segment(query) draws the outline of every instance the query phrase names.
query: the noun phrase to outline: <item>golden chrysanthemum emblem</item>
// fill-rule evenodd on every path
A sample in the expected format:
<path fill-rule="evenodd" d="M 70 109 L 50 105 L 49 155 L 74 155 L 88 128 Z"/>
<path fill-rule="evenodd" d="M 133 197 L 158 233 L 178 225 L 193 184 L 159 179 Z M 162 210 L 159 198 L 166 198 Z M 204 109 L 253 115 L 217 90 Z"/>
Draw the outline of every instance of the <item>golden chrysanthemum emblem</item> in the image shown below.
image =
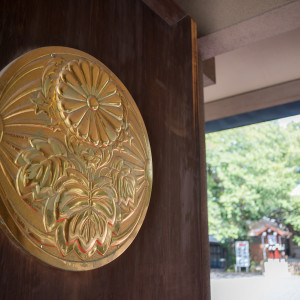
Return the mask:
<path fill-rule="evenodd" d="M 97 64 L 81 59 L 79 60 L 73 60 L 64 66 L 59 75 L 56 88 L 57 98 L 57 107 L 65 124 L 77 137 L 82 139 L 95 145 L 101 145 L 105 146 L 109 145 L 116 140 L 122 127 L 123 121 L 123 108 L 121 95 L 114 81 L 110 79 L 109 74 L 103 70 Z"/>
<path fill-rule="evenodd" d="M 146 129 L 138 109 L 126 88 L 114 74 L 102 63 L 89 55 L 74 49 L 59 47 L 48 47 L 35 50 L 19 58 L 0 74 L 3 86 L 0 92 L 0 218 L 8 232 L 30 253 L 53 266 L 69 270 L 88 270 L 105 265 L 123 253 L 131 243 L 137 234 L 144 219 L 149 204 L 152 182 L 152 164 L 150 147 Z"/>

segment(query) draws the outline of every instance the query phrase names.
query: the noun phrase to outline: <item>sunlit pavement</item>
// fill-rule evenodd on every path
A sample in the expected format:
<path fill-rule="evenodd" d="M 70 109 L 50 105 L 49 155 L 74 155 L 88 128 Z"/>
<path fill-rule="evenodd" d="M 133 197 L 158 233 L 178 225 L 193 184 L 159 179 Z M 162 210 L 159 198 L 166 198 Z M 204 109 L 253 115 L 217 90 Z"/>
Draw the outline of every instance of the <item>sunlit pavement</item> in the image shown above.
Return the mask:
<path fill-rule="evenodd" d="M 214 300 L 300 300 L 300 276 L 269 276 L 245 274 L 211 274 L 211 299 Z"/>

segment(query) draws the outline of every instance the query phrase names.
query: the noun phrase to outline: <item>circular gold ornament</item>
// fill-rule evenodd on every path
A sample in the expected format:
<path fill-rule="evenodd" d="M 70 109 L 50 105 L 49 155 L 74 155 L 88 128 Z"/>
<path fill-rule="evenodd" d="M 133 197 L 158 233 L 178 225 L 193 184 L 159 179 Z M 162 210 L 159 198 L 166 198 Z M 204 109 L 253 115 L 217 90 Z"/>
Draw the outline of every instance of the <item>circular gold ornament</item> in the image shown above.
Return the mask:
<path fill-rule="evenodd" d="M 50 265 L 67 270 L 89 270 L 105 265 L 123 253 L 136 236 L 142 224 L 149 204 L 152 184 L 152 162 L 149 142 L 145 126 L 136 104 L 123 84 L 107 67 L 93 57 L 78 50 L 62 47 L 45 47 L 28 52 L 11 63 L 0 74 L 0 220 L 4 229 L 27 251 Z"/>

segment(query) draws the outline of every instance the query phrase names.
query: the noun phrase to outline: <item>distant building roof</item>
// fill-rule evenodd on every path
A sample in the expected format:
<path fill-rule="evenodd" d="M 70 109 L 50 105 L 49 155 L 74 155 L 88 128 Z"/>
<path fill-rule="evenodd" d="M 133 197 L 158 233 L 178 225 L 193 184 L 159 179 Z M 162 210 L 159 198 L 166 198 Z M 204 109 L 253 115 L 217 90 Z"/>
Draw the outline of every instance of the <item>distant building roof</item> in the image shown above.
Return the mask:
<path fill-rule="evenodd" d="M 277 223 L 268 219 L 262 219 L 260 220 L 255 222 L 251 222 L 249 226 L 250 229 L 248 233 L 248 236 L 260 236 L 261 234 L 269 229 L 270 229 L 274 232 L 277 232 L 278 235 L 285 236 L 290 236 L 293 234 L 289 232 L 280 227 Z"/>
<path fill-rule="evenodd" d="M 221 243 L 216 239 L 215 238 L 215 237 L 211 235 L 209 235 L 209 243 Z"/>

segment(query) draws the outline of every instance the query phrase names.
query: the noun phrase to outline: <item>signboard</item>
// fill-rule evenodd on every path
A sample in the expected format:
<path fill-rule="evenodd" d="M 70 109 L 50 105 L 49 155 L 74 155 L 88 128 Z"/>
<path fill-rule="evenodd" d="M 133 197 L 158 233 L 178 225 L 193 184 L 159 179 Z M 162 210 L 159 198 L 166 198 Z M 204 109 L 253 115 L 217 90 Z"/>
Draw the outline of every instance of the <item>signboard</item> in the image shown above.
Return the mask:
<path fill-rule="evenodd" d="M 247 241 L 237 241 L 235 242 L 236 260 L 236 267 L 240 267 L 239 268 L 243 267 L 247 268 L 250 266 L 249 247 L 249 242 Z"/>

